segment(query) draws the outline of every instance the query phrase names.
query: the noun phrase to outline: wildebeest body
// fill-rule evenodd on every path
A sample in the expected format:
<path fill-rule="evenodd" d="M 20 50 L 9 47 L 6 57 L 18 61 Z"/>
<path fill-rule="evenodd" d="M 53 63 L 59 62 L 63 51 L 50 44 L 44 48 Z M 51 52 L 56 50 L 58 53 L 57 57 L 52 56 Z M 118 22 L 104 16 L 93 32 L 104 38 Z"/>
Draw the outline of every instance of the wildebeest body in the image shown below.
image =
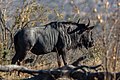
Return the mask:
<path fill-rule="evenodd" d="M 37 55 L 49 53 L 49 52 L 53 51 L 54 48 L 58 40 L 58 38 L 59 32 L 54 29 L 55 28 L 49 29 L 47 27 L 47 29 L 39 27 L 34 27 L 36 28 L 26 28 L 21 30 L 16 34 L 14 38 L 15 46 L 16 51 L 18 51 L 17 53 L 21 52 L 20 55 L 24 54 L 25 56 L 25 51 L 27 51 L 31 49 L 31 52 Z"/>
<path fill-rule="evenodd" d="M 81 24 L 69 22 L 52 22 L 44 26 L 40 27 L 26 28 L 22 29 L 16 33 L 16 35 L 14 37 L 14 41 L 15 49 L 16 53 L 12 60 L 12 64 L 14 64 L 19 61 L 22 61 L 25 57 L 28 52 L 29 51 L 30 51 L 35 54 L 37 55 L 46 54 L 52 52 L 57 52 L 58 58 L 57 56 L 58 60 L 58 64 L 60 67 L 60 57 L 59 57 L 61 54 L 64 63 L 65 65 L 67 64 L 66 59 L 66 51 L 72 48 L 77 47 L 81 47 L 77 45 L 81 44 L 81 41 L 80 43 L 81 38 L 80 38 L 82 33 L 88 29 L 91 29 L 87 27 L 89 26 L 85 26 L 85 24 Z M 88 46 L 88 44 L 86 44 L 83 46 Z M 91 47 L 90 45 L 89 47 Z"/>

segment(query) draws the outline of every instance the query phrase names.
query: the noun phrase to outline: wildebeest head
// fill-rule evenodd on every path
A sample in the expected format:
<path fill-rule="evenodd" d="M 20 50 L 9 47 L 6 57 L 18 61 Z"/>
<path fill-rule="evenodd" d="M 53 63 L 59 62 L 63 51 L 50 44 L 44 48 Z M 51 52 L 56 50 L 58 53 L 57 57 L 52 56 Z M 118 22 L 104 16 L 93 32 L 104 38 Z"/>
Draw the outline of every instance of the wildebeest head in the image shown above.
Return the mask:
<path fill-rule="evenodd" d="M 92 34 L 93 34 L 92 31 L 92 29 L 95 27 L 93 26 L 89 27 L 88 28 L 85 32 L 82 33 L 79 41 L 80 41 L 79 44 L 80 46 L 81 44 L 81 48 L 83 46 L 87 49 L 93 46 L 93 42 L 94 42 Z"/>
<path fill-rule="evenodd" d="M 79 19 L 77 23 L 78 23 L 78 27 L 76 29 L 72 30 L 68 29 L 68 33 L 71 34 L 77 33 L 75 34 L 78 36 L 77 41 L 77 47 L 82 47 L 83 46 L 87 49 L 93 46 L 93 42 L 94 42 L 92 34 L 92 28 L 93 30 L 94 26 L 89 26 L 90 24 L 90 20 L 88 19 L 89 20 L 88 24 L 79 24 Z"/>

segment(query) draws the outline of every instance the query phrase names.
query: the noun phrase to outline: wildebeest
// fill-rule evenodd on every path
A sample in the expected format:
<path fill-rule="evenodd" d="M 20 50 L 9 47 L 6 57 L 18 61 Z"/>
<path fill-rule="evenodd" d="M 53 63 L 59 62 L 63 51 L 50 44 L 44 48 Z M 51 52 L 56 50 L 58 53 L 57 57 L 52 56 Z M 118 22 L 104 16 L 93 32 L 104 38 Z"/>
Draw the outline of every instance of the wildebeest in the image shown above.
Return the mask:
<path fill-rule="evenodd" d="M 89 20 L 89 22 L 86 26 L 86 24 L 77 23 L 73 22 L 51 22 L 41 27 L 24 28 L 20 30 L 15 34 L 14 39 L 14 44 L 16 53 L 12 59 L 12 62 L 10 63 L 15 64 L 17 62 L 21 62 L 25 57 L 29 50 L 30 51 L 34 54 L 39 55 L 41 55 L 46 54 L 51 52 L 55 52 L 57 53 L 58 65 L 61 66 L 60 57 L 61 55 L 64 65 L 67 65 L 66 58 L 66 52 L 70 49 L 77 48 L 75 47 L 80 47 L 84 46 L 86 48 L 92 47 L 93 46 L 93 42 L 91 30 L 95 27 L 93 26 L 89 26 L 90 22 Z"/>

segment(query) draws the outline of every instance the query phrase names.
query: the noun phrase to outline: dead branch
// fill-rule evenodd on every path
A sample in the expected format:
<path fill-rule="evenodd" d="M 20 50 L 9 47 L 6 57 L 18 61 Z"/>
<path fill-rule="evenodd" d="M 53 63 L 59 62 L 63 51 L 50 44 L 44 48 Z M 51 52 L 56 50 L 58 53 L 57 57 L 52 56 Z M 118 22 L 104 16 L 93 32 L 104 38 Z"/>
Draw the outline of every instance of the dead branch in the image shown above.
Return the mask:
<path fill-rule="evenodd" d="M 120 76 L 120 71 L 119 73 L 103 72 L 98 72 L 98 68 L 102 67 L 101 66 L 101 64 L 96 66 L 92 66 L 80 65 L 77 64 L 78 62 L 85 58 L 85 56 L 84 56 L 80 58 L 74 62 L 73 61 L 72 65 L 68 65 L 55 69 L 43 70 L 38 70 L 28 69 L 27 67 L 15 65 L 0 65 L 0 71 L 3 72 L 7 72 L 18 71 L 23 73 L 27 73 L 28 74 L 33 75 L 33 77 L 25 79 L 23 80 L 55 80 L 64 76 L 70 78 L 72 78 L 78 80 L 97 80 L 95 79 L 99 80 L 103 80 L 107 73 L 107 78 L 108 76 L 109 80 L 112 80 L 114 78 L 113 75 L 116 74 L 116 80 L 118 80 Z M 74 64 L 75 62 L 75 65 L 73 65 Z"/>
<path fill-rule="evenodd" d="M 112 80 L 114 78 L 113 75 L 116 74 L 116 80 L 120 77 L 120 73 L 103 72 L 98 72 L 98 70 L 101 66 L 101 64 L 96 66 L 90 66 L 82 65 L 78 65 L 78 63 L 86 58 L 87 57 L 83 56 L 79 58 L 74 62 L 70 65 L 67 65 L 59 68 L 46 70 L 38 70 L 28 69 L 27 67 L 15 65 L 0 65 L 0 71 L 3 72 L 11 72 L 16 71 L 29 74 L 33 76 L 33 77 L 25 79 L 23 80 L 55 80 L 57 79 L 66 76 L 64 77 L 72 78 L 78 80 L 97 80 L 95 79 L 101 80 L 99 79 L 103 80 L 106 75 L 106 73 L 109 78 L 109 80 Z"/>
<path fill-rule="evenodd" d="M 28 69 L 26 67 L 15 65 L 0 65 L 0 71 L 3 72 L 10 72 L 15 70 L 18 71 L 22 69 Z"/>
<path fill-rule="evenodd" d="M 98 67 L 98 65 L 93 67 L 92 65 L 92 67 L 84 66 L 80 66 L 78 67 L 71 65 L 64 66 L 60 68 L 47 70 L 35 70 L 29 69 L 23 66 L 13 65 L 6 65 L 4 66 L 0 65 L 0 71 L 5 72 L 20 71 L 18 72 L 27 73 L 32 75 L 35 76 L 27 79 L 25 80 L 32 80 L 30 79 L 34 80 L 38 79 L 43 80 L 55 80 L 59 78 L 64 76 L 74 78 L 72 79 L 87 80 L 85 79 L 89 80 L 93 80 L 98 79 L 98 80 L 102 79 L 100 80 L 104 79 L 105 74 L 108 74 L 108 77 L 112 80 L 113 78 L 113 73 L 107 72 L 92 72 L 88 71 L 90 72 L 83 70 L 85 71 L 81 70 L 84 68 L 82 67 L 95 69 L 101 66 L 99 65 Z M 118 73 L 116 73 L 116 77 L 118 78 L 116 78 L 117 80 L 120 76 L 120 72 Z"/>
<path fill-rule="evenodd" d="M 94 80 L 98 79 L 99 80 L 103 80 L 106 73 L 108 75 L 106 76 L 110 79 L 108 80 L 112 80 L 113 78 L 113 74 L 115 73 L 107 72 L 86 72 L 88 71 L 84 72 L 83 70 L 80 70 L 84 67 L 82 66 L 76 67 L 72 65 L 63 66 L 63 67 L 55 69 L 45 70 L 35 70 L 29 69 L 23 66 L 13 65 L 6 65 L 4 66 L 0 65 L 0 71 L 5 72 L 17 71 L 30 74 L 34 76 L 35 77 L 32 77 L 25 80 L 32 80 L 30 79 L 35 80 L 39 79 L 42 80 L 46 80 L 44 79 L 49 80 L 56 80 L 58 78 L 65 76 L 70 77 L 74 79 L 84 80 L 88 79 L 86 80 Z M 116 74 L 116 80 L 118 80 L 118 79 L 120 76 L 120 72 L 114 74 Z M 95 68 L 98 66 L 93 67 Z"/>

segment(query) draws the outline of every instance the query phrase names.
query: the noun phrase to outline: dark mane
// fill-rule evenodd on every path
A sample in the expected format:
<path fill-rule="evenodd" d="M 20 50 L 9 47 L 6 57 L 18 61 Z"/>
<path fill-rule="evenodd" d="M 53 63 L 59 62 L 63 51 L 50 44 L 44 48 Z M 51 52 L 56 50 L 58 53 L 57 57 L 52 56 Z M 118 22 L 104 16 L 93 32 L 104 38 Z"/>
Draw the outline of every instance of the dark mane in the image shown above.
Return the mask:
<path fill-rule="evenodd" d="M 54 21 L 56 22 L 51 22 L 45 25 L 45 26 L 53 24 L 67 24 L 74 25 L 78 25 L 78 23 L 70 21 L 71 22 L 62 22 Z"/>
<path fill-rule="evenodd" d="M 44 25 L 46 28 L 47 26 L 52 26 L 53 28 L 58 28 L 62 26 L 62 27 L 65 27 L 65 25 L 69 25 L 69 26 L 72 26 L 73 25 L 73 26 L 81 26 L 81 28 L 85 26 L 85 24 L 82 24 L 82 23 L 79 24 L 80 23 L 72 22 L 71 20 L 70 22 L 58 22 L 59 21 L 51 22 L 45 25 Z M 63 24 L 64 26 L 62 26 Z"/>
<path fill-rule="evenodd" d="M 51 22 L 45 25 L 45 26 L 53 24 L 64 24 L 68 25 L 66 24 L 71 25 L 86 25 L 83 23 L 79 23 L 81 24 L 74 22 L 71 21 L 67 22 L 63 22 L 65 21 L 61 22 L 55 21 L 56 22 Z"/>

